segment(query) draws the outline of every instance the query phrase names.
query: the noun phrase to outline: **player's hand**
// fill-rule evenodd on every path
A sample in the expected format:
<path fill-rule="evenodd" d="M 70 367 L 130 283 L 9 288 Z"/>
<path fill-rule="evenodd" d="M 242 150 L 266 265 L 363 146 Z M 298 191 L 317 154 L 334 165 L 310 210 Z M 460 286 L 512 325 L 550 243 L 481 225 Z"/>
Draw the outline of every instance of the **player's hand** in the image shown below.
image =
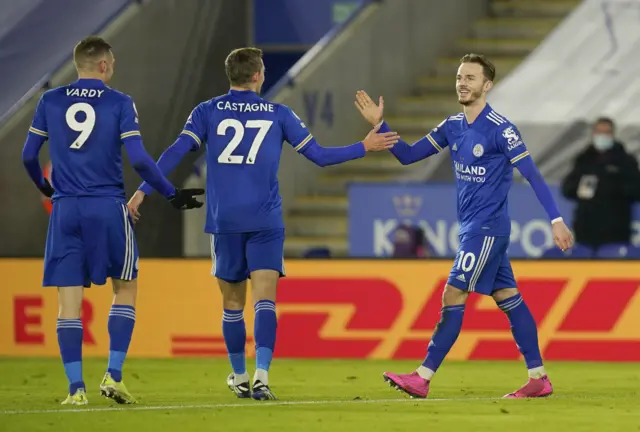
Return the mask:
<path fill-rule="evenodd" d="M 199 196 L 205 193 L 204 189 L 182 189 L 176 188 L 176 192 L 173 196 L 169 197 L 169 200 L 175 209 L 184 210 L 203 207 L 203 203 L 194 198 L 195 196 Z"/>
<path fill-rule="evenodd" d="M 141 190 L 137 190 L 134 194 L 129 201 L 127 205 L 130 215 L 135 224 L 140 218 L 139 207 L 142 203 L 144 199 L 145 195 Z"/>
<path fill-rule="evenodd" d="M 374 151 L 374 152 L 387 150 L 393 147 L 397 143 L 399 139 L 399 135 L 395 132 L 377 133 L 380 128 L 381 124 L 377 124 L 368 134 L 363 141 L 362 141 L 367 152 Z"/>
<path fill-rule="evenodd" d="M 552 231 L 555 243 L 562 251 L 565 251 L 572 247 L 574 243 L 573 235 L 566 225 L 563 221 L 559 221 L 552 224 Z"/>
<path fill-rule="evenodd" d="M 48 198 L 51 198 L 55 192 L 55 191 L 47 178 L 44 178 L 44 183 L 43 185 L 39 187 L 39 189 L 43 195 L 44 195 Z"/>
<path fill-rule="evenodd" d="M 356 93 L 355 106 L 360 112 L 364 119 L 374 126 L 382 122 L 383 117 L 384 105 L 383 97 L 380 95 L 379 101 L 379 105 L 376 105 L 368 94 L 365 91 L 361 90 Z"/>

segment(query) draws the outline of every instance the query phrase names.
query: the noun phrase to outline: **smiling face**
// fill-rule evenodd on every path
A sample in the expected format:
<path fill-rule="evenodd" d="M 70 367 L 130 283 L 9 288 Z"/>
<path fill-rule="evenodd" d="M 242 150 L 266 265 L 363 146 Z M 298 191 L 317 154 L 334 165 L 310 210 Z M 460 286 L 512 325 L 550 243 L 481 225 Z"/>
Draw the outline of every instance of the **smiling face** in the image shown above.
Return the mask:
<path fill-rule="evenodd" d="M 458 101 L 461 105 L 468 106 L 473 104 L 477 101 L 484 101 L 487 93 L 492 87 L 493 83 L 485 75 L 483 65 L 473 62 L 465 62 L 460 65 L 457 73 L 456 82 L 456 89 L 458 97 Z"/>

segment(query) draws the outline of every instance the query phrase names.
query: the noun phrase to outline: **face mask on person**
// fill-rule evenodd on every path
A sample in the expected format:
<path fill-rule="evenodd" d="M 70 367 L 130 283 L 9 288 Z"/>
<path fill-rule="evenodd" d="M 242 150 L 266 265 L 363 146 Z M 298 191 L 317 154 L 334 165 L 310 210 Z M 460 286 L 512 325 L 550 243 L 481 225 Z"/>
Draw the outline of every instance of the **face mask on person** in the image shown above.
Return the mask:
<path fill-rule="evenodd" d="M 612 136 L 604 134 L 594 134 L 593 137 L 593 143 L 595 148 L 600 151 L 605 151 L 610 149 L 614 146 L 614 141 Z"/>

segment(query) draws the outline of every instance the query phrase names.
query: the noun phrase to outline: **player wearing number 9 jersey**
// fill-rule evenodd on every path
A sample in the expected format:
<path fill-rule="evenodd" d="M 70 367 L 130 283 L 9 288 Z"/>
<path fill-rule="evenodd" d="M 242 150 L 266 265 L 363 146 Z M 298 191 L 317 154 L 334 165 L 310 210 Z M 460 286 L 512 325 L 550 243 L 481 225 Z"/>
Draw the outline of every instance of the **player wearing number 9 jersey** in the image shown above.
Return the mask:
<path fill-rule="evenodd" d="M 79 79 L 71 84 L 47 91 L 40 98 L 23 151 L 23 162 L 33 182 L 47 196 L 52 197 L 53 203 L 46 244 L 43 286 L 58 286 L 60 304 L 57 329 L 62 359 L 69 382 L 69 394 L 63 404 L 86 404 L 86 394 L 82 374 L 82 325 L 80 313 L 84 287 L 103 284 L 111 277 L 115 294 L 108 324 L 111 341 L 109 363 L 101 388 L 102 394 L 121 403 L 135 402 L 122 383 L 122 366 L 129 344 L 135 319 L 134 307 L 137 290 L 138 252 L 125 198 L 121 153 L 123 144 L 136 171 L 179 208 L 190 208 L 202 205 L 191 196 L 199 191 L 178 191 L 160 172 L 143 147 L 135 105 L 130 97 L 110 88 L 105 83 L 112 77 L 114 60 L 109 44 L 100 38 L 89 37 L 79 43 L 73 52 Z M 52 166 L 52 186 L 43 176 L 38 161 L 39 150 L 48 139 Z"/>
<path fill-rule="evenodd" d="M 252 397 L 258 400 L 275 399 L 268 382 L 268 372 L 275 343 L 276 324 L 275 301 L 278 278 L 284 275 L 283 259 L 284 229 L 281 200 L 277 178 L 283 141 L 287 141 L 294 149 L 319 166 L 331 165 L 363 157 L 367 150 L 384 150 L 398 141 L 395 133 L 379 134 L 374 130 L 361 142 L 343 147 L 326 148 L 319 146 L 302 121 L 288 107 L 262 99 L 259 94 L 264 78 L 264 68 L 261 51 L 253 47 L 232 51 L 224 64 L 231 87 L 229 93 L 200 104 L 192 111 L 179 138 L 159 159 L 158 164 L 164 173 L 169 172 L 188 151 L 206 147 L 206 232 L 211 235 L 212 273 L 217 277 L 223 296 L 223 332 L 233 372 L 228 379 L 228 386 L 240 397 Z M 252 281 L 252 297 L 255 303 L 255 333 L 257 369 L 251 386 L 244 358 L 246 333 L 243 315 L 246 298 L 246 281 L 249 276 Z M 134 215 L 144 196 L 151 191 L 144 183 L 129 203 Z"/>

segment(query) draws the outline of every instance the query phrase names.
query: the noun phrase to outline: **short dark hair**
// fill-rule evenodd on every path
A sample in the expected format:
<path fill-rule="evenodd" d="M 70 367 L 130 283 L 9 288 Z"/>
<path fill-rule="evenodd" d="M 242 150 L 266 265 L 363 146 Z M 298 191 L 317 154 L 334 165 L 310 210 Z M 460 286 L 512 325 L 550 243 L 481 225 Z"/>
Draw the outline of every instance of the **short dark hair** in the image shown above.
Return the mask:
<path fill-rule="evenodd" d="M 231 85 L 243 85 L 250 82 L 253 75 L 261 71 L 263 64 L 262 59 L 263 53 L 261 49 L 252 47 L 234 49 L 227 57 L 225 61 L 225 71 Z"/>
<path fill-rule="evenodd" d="M 593 125 L 593 127 L 594 127 L 599 124 L 607 124 L 611 127 L 612 131 L 615 130 L 615 123 L 610 117 L 602 116 L 598 118 L 597 118 Z"/>
<path fill-rule="evenodd" d="M 480 64 L 483 69 L 483 74 L 487 80 L 492 81 L 495 79 L 496 71 L 495 67 L 492 62 L 488 60 L 485 56 L 481 54 L 470 53 L 463 56 L 460 60 L 460 64 L 467 63 L 473 63 Z"/>
<path fill-rule="evenodd" d="M 111 51 L 111 45 L 102 38 L 98 36 L 89 36 L 80 41 L 74 48 L 73 57 L 74 62 L 78 68 L 86 66 L 86 63 L 90 61 L 95 61 L 100 59 Z"/>

